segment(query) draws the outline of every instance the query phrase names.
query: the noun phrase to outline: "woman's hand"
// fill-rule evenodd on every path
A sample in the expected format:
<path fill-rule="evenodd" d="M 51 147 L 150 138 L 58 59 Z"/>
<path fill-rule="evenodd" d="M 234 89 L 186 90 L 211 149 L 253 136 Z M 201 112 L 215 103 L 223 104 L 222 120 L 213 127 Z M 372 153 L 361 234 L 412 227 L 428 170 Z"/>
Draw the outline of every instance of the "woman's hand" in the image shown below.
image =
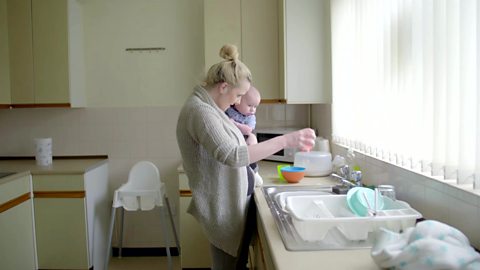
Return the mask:
<path fill-rule="evenodd" d="M 269 156 L 287 147 L 290 148 L 297 148 L 303 151 L 310 151 L 313 147 L 315 143 L 315 132 L 309 128 L 304 129 L 300 130 L 286 134 L 282 136 L 277 136 L 271 139 L 255 144 L 248 145 L 249 159 L 251 163 L 256 162 Z"/>
<path fill-rule="evenodd" d="M 305 128 L 294 132 L 289 133 L 284 135 L 286 139 L 287 147 L 300 149 L 302 151 L 310 151 L 313 147 L 315 144 L 315 140 L 316 136 L 314 130 L 309 128 Z"/>

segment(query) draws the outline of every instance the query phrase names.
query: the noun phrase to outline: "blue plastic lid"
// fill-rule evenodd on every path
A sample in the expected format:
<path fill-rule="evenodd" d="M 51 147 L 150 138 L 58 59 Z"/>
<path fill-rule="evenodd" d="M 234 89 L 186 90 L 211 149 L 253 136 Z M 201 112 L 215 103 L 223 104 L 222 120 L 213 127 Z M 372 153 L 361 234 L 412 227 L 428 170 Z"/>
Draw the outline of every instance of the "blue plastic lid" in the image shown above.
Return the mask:
<path fill-rule="evenodd" d="M 292 172 L 300 172 L 305 171 L 305 168 L 304 167 L 292 166 L 286 166 L 288 167 L 283 167 L 282 166 L 281 171 Z"/>

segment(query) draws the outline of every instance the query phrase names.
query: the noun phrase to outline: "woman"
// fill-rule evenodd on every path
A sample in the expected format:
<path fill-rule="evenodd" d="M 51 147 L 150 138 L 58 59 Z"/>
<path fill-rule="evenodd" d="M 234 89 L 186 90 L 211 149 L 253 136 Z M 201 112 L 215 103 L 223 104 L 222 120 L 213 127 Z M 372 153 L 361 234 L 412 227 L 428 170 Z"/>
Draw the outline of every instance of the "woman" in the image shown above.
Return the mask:
<path fill-rule="evenodd" d="M 177 127 L 177 139 L 183 160 L 183 167 L 189 179 L 189 184 L 192 191 L 192 201 L 187 211 L 194 216 L 200 224 L 211 245 L 213 269 L 237 269 L 236 262 L 241 260 L 243 265 L 244 254 L 238 259 L 240 253 L 245 254 L 240 249 L 245 228 L 247 212 L 251 195 L 247 194 L 248 186 L 247 166 L 264 158 L 286 147 L 297 147 L 306 151 L 313 147 L 315 135 L 312 129 L 304 129 L 271 139 L 262 143 L 247 145 L 241 132 L 229 119 L 224 111 L 232 105 L 239 103 L 250 87 L 252 79 L 250 71 L 238 58 L 238 52 L 236 47 L 232 45 L 224 45 L 220 51 L 220 55 L 224 60 L 214 65 L 209 69 L 203 86 L 196 86 L 193 93 L 186 102 L 179 116 Z"/>

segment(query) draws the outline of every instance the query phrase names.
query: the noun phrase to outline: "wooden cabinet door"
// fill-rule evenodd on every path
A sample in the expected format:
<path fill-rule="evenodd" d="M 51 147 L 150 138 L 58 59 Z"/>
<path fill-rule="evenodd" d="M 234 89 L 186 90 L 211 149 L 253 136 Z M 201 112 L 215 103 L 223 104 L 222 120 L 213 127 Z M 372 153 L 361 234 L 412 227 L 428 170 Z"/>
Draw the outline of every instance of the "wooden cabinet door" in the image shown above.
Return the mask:
<path fill-rule="evenodd" d="M 67 0 L 32 0 L 33 36 L 34 77 L 35 95 L 35 104 L 50 103 L 69 103 L 69 66 L 68 61 L 69 57 L 68 46 L 68 25 Z"/>
<path fill-rule="evenodd" d="M 279 29 L 278 18 L 279 14 L 278 5 L 278 0 L 264 0 L 260 1 L 252 0 L 245 0 L 241 1 L 242 8 L 241 27 L 242 32 L 241 41 L 241 56 L 244 63 L 250 68 L 253 78 L 253 84 L 260 92 L 263 100 L 277 100 L 283 98 L 280 91 L 279 66 Z"/>
<path fill-rule="evenodd" d="M 33 207 L 31 196 L 31 179 L 29 175 L 4 182 L 0 185 L 0 268 L 3 270 L 32 269 L 36 269 L 35 237 L 34 230 Z"/>
<path fill-rule="evenodd" d="M 283 0 L 283 4 L 280 10 L 283 15 L 283 32 L 282 32 L 284 43 L 283 57 L 284 65 L 284 90 L 287 103 L 300 104 L 331 103 L 331 57 L 330 34 L 330 5 L 328 0 Z"/>
<path fill-rule="evenodd" d="M 254 247 L 255 269 L 260 269 L 271 270 L 275 269 L 275 268 L 269 247 L 266 238 L 264 229 L 261 220 L 259 213 L 257 213 L 257 232 Z"/>
<path fill-rule="evenodd" d="M 0 230 L 1 234 L 0 239 L 0 268 L 4 270 L 33 269 L 36 269 L 36 265 L 33 222 L 32 201 L 30 199 L 4 212 L 0 213 Z"/>
<path fill-rule="evenodd" d="M 69 57 L 68 44 L 68 16 L 66 0 L 7 0 L 9 69 L 11 104 L 52 104 L 59 103 L 66 104 L 70 102 L 69 85 L 69 68 L 68 61 Z"/>
<path fill-rule="evenodd" d="M 87 226 L 86 223 L 85 202 L 84 198 L 34 198 L 35 212 L 35 224 L 39 269 L 89 269 Z"/>
<path fill-rule="evenodd" d="M 87 269 L 91 267 L 89 255 L 89 245 L 87 225 L 86 198 L 84 175 L 54 174 L 56 175 L 33 175 L 33 182 L 36 237 L 37 244 L 38 262 L 40 269 Z"/>
<path fill-rule="evenodd" d="M 30 0 L 7 0 L 8 39 L 10 84 L 11 100 L 11 104 L 34 104 L 34 99 L 33 45 L 32 38 L 32 13 Z"/>
<path fill-rule="evenodd" d="M 191 215 L 187 213 L 187 210 L 191 200 L 191 195 L 189 191 L 188 180 L 186 174 L 180 172 L 179 177 L 180 198 L 179 201 L 179 212 L 180 226 L 181 266 L 183 268 L 211 268 L 211 262 L 210 245 L 196 219 Z"/>
<path fill-rule="evenodd" d="M 8 107 L 9 104 L 11 104 L 10 85 L 10 75 L 8 41 L 8 31 L 7 8 L 7 0 L 0 0 L 0 60 L 1 58 L 0 65 L 0 108 L 4 107 Z"/>

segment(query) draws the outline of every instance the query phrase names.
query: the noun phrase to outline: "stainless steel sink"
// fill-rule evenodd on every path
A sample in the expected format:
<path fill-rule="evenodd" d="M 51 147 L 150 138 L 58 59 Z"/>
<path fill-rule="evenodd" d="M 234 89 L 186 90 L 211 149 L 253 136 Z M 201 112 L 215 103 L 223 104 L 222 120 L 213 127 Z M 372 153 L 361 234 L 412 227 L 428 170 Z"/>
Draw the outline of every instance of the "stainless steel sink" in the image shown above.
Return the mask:
<path fill-rule="evenodd" d="M 324 239 L 320 241 L 304 241 L 297 232 L 287 211 L 285 211 L 285 202 L 287 197 L 291 196 L 314 195 L 329 195 L 334 194 L 330 186 L 264 186 L 262 189 L 269 207 L 286 249 L 292 251 L 302 251 L 342 249 L 348 249 L 371 248 L 374 240 L 370 237 L 366 240 L 358 241 L 353 241 L 346 239 L 342 233 L 336 228 L 331 229 Z"/>

